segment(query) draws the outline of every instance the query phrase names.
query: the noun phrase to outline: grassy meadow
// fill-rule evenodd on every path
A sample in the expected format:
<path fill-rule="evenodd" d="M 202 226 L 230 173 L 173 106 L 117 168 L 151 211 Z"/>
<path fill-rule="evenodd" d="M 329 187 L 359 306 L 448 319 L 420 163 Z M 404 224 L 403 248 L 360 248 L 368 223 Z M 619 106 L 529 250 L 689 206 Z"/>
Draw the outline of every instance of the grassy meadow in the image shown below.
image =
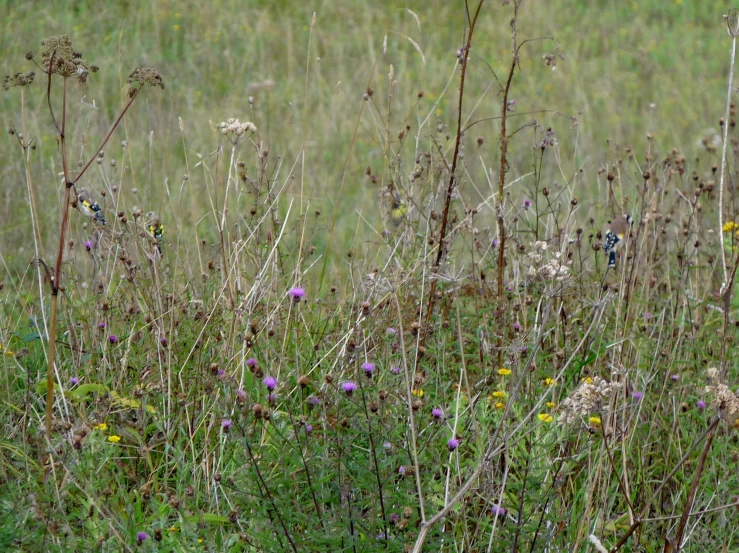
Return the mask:
<path fill-rule="evenodd" d="M 288 2 L 102 0 L 98 2 L 0 2 L 3 142 L 0 163 L 0 550 L 18 552 L 549 552 L 737 551 L 739 405 L 735 345 L 739 320 L 734 285 L 739 260 L 739 207 L 736 196 L 739 135 L 735 127 L 731 50 L 739 25 L 726 9 L 695 0 L 589 1 L 511 0 L 467 5 L 461 2 Z M 608 223 L 624 213 L 634 216 L 611 268 L 605 246 Z"/>

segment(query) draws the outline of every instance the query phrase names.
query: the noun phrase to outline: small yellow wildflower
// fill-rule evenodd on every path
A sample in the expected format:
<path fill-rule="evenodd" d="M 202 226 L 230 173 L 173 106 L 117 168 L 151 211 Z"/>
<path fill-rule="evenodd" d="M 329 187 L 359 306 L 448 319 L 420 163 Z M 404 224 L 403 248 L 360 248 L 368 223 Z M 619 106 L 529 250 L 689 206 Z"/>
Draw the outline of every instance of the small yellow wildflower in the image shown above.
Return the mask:
<path fill-rule="evenodd" d="M 177 31 L 181 29 L 181 25 L 177 24 L 176 24 L 174 25 L 173 26 L 173 30 Z"/>
<path fill-rule="evenodd" d="M 589 422 L 593 425 L 597 426 L 601 425 L 601 420 L 599 417 L 595 416 L 591 416 L 589 419 Z"/>
<path fill-rule="evenodd" d="M 547 401 L 546 406 L 547 408 L 552 409 L 556 407 L 558 405 L 554 402 L 550 402 L 552 401 L 548 402 Z"/>
<path fill-rule="evenodd" d="M 111 443 L 116 443 L 120 442 L 121 438 L 120 436 L 116 435 L 112 435 L 108 436 L 108 441 L 113 442 Z"/>
<path fill-rule="evenodd" d="M 505 404 L 501 402 L 498 402 L 493 406 L 497 409 L 503 409 L 505 406 Z"/>
<path fill-rule="evenodd" d="M 507 376 L 511 374 L 511 370 L 506 368 L 501 368 L 497 371 L 499 375 L 503 376 Z"/>
<path fill-rule="evenodd" d="M 503 391 L 502 391 L 499 390 L 492 393 L 492 397 L 497 398 L 504 398 L 506 397 L 506 393 Z"/>
<path fill-rule="evenodd" d="M 734 230 L 737 225 L 734 221 L 730 221 L 726 223 L 725 223 L 722 228 L 723 232 L 730 232 Z"/>
<path fill-rule="evenodd" d="M 543 422 L 549 423 L 553 421 L 553 417 L 551 414 L 545 413 L 541 413 L 537 415 L 538 419 Z"/>
<path fill-rule="evenodd" d="M 424 391 L 421 389 L 414 389 L 412 392 L 413 395 L 418 397 L 421 398 L 424 396 Z"/>
<path fill-rule="evenodd" d="M 547 377 L 546 379 L 545 377 L 544 384 L 547 386 L 552 386 L 556 385 L 556 381 L 553 379 L 549 377 Z"/>
<path fill-rule="evenodd" d="M 94 429 L 104 431 L 108 429 L 108 427 L 107 423 L 103 422 L 93 426 Z"/>
<path fill-rule="evenodd" d="M 580 380 L 586 384 L 592 384 L 593 381 L 591 377 L 586 377 Z"/>
<path fill-rule="evenodd" d="M 179 529 L 175 526 L 173 526 L 168 529 L 169 532 L 177 532 Z"/>
<path fill-rule="evenodd" d="M 199 543 L 197 544 L 201 544 L 205 542 L 204 541 L 202 538 L 198 538 L 197 542 Z"/>

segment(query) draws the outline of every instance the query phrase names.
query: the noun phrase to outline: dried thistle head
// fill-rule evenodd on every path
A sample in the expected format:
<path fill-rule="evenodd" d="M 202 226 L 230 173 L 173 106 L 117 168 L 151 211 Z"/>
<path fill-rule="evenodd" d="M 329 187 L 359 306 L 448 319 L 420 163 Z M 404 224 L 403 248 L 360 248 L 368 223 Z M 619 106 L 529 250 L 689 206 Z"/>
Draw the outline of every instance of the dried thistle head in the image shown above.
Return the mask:
<path fill-rule="evenodd" d="M 87 64 L 82 58 L 82 54 L 78 52 L 74 51 L 71 41 L 67 35 L 55 35 L 42 40 L 41 45 L 45 48 L 42 54 L 42 66 L 54 73 L 64 77 L 69 77 L 76 76 L 79 82 L 85 83 L 90 72 L 95 72 L 98 70 L 97 66 Z"/>
<path fill-rule="evenodd" d="M 586 378 L 561 405 L 561 415 L 559 420 L 565 424 L 571 424 L 592 413 L 600 412 L 606 413 L 608 409 L 610 400 L 621 387 L 621 383 L 614 381 L 607 381 L 597 376 L 593 378 Z"/>
<path fill-rule="evenodd" d="M 142 85 L 148 84 L 154 87 L 158 87 L 164 90 L 164 85 L 163 80 L 160 74 L 156 69 L 148 67 L 134 69 L 127 78 L 127 83 L 139 83 Z"/>
<path fill-rule="evenodd" d="M 730 10 L 728 14 L 724 15 L 728 33 L 732 38 L 736 38 L 739 34 L 739 17 L 736 10 Z"/>
<path fill-rule="evenodd" d="M 739 399 L 735 393 L 725 384 L 721 382 L 718 369 L 714 367 L 707 369 L 707 376 L 712 385 L 706 386 L 706 392 L 714 397 L 710 406 L 717 409 L 721 418 L 730 424 L 734 424 L 739 418 Z"/>
<path fill-rule="evenodd" d="M 29 85 L 33 82 L 35 76 L 35 72 L 30 72 L 26 74 L 21 73 L 17 73 L 11 76 L 5 76 L 2 86 L 4 90 L 8 90 L 14 87 L 21 87 Z"/>

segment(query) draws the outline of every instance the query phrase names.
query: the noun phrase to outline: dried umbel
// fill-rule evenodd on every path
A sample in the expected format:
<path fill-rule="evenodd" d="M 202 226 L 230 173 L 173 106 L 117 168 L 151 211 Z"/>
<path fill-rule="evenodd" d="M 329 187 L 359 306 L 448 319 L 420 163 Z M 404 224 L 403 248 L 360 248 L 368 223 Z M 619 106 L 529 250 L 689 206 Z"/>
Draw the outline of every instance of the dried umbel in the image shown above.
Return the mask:
<path fill-rule="evenodd" d="M 139 83 L 142 85 L 146 84 L 164 89 L 164 85 L 162 77 L 156 69 L 148 67 L 136 68 L 130 74 L 127 79 L 127 83 Z"/>
<path fill-rule="evenodd" d="M 219 123 L 217 126 L 222 135 L 226 136 L 231 143 L 235 145 L 244 134 L 256 132 L 257 128 L 252 122 L 247 121 L 242 123 L 238 119 L 230 118 L 227 121 Z"/>
<path fill-rule="evenodd" d="M 11 76 L 7 76 L 5 77 L 2 85 L 4 90 L 8 90 L 14 87 L 21 87 L 29 85 L 33 82 L 35 76 L 35 72 L 30 72 L 26 74 L 21 73 L 17 73 Z"/>
<path fill-rule="evenodd" d="M 73 50 L 71 41 L 67 35 L 56 35 L 47 38 L 41 41 L 41 45 L 45 48 L 42 54 L 42 66 L 47 70 L 66 78 L 76 76 L 79 82 L 86 82 L 88 74 L 98 70 L 97 66 L 87 64 L 82 58 L 82 54 Z"/>
<path fill-rule="evenodd" d="M 560 421 L 566 424 L 571 424 L 593 413 L 603 413 L 607 411 L 609 402 L 615 393 L 621 388 L 622 384 L 614 381 L 608 381 L 596 376 L 593 378 L 586 378 L 575 390 L 569 397 L 562 402 Z"/>
<path fill-rule="evenodd" d="M 725 384 L 719 380 L 719 372 L 717 368 L 709 368 L 707 374 L 711 384 L 706 387 L 706 392 L 713 397 L 710 406 L 718 410 L 719 416 L 729 424 L 734 424 L 739 417 L 739 399 L 733 391 Z"/>

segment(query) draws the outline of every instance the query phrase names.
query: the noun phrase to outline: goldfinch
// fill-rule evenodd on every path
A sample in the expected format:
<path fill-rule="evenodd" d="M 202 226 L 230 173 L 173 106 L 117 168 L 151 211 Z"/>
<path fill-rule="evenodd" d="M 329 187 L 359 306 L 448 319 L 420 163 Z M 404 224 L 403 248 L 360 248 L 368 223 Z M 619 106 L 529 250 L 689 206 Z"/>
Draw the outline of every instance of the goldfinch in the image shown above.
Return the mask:
<path fill-rule="evenodd" d="M 609 259 L 608 268 L 616 268 L 616 252 L 621 248 L 628 237 L 633 220 L 631 215 L 625 214 L 617 217 L 612 221 L 606 233 L 604 245 L 604 252 L 609 254 Z"/>
<path fill-rule="evenodd" d="M 161 244 L 164 230 L 164 226 L 161 222 L 159 217 L 156 212 L 151 211 L 146 214 L 146 228 L 151 237 L 155 239 L 157 243 L 157 248 L 160 254 L 162 253 Z"/>
<path fill-rule="evenodd" d="M 107 224 L 100 207 L 87 190 L 80 188 L 77 191 L 77 207 L 83 215 L 95 219 L 105 225 Z"/>
<path fill-rule="evenodd" d="M 405 219 L 408 212 L 408 206 L 401 197 L 397 194 L 393 192 L 390 215 L 391 215 L 391 220 L 393 224 L 396 228 L 400 226 Z"/>

